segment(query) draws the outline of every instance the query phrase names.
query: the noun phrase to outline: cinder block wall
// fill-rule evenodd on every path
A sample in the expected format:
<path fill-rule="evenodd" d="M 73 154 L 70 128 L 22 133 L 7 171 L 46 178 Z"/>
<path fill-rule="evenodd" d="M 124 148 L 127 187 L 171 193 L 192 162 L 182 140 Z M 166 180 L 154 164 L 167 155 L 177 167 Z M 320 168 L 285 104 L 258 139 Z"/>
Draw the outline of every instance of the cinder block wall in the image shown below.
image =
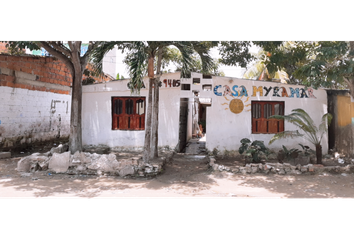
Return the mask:
<path fill-rule="evenodd" d="M 58 138 L 64 138 L 69 136 L 71 98 L 70 94 L 71 90 L 71 75 L 65 65 L 52 57 L 24 56 L 13 56 L 2 54 L 0 56 L 0 149 L 9 149 L 24 144 L 30 144 L 37 141 L 45 141 Z"/>

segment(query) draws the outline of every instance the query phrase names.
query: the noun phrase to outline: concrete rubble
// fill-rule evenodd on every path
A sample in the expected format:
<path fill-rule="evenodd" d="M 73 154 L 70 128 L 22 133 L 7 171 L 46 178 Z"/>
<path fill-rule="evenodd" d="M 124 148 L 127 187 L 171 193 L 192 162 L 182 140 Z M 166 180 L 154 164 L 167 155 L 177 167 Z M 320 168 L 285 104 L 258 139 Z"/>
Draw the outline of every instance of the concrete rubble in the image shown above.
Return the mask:
<path fill-rule="evenodd" d="M 11 152 L 0 152 L 0 159 L 10 158 L 11 156 Z"/>
<path fill-rule="evenodd" d="M 17 171 L 24 172 L 47 171 L 53 173 L 96 175 L 111 175 L 124 177 L 125 176 L 135 176 L 139 177 L 154 176 L 161 172 L 166 162 L 171 160 L 174 154 L 174 151 L 165 152 L 164 156 L 154 160 L 148 163 L 144 163 L 141 158 L 133 158 L 128 156 L 117 158 L 118 153 L 101 154 L 86 152 L 81 152 L 77 151 L 73 156 L 64 145 L 60 145 L 56 148 L 52 148 L 48 153 L 35 153 L 29 156 L 24 157 L 18 162 Z"/>
<path fill-rule="evenodd" d="M 282 175 L 313 174 L 318 173 L 318 174 L 326 172 L 333 173 L 354 173 L 354 166 L 353 164 L 341 167 L 342 166 L 326 166 L 314 164 L 310 164 L 304 165 L 298 164 L 295 166 L 288 163 L 254 163 L 246 164 L 244 167 L 238 166 L 227 167 L 216 163 L 216 161 L 214 157 L 209 156 L 209 166 L 215 171 L 224 171 L 237 174 L 246 174 L 263 173 L 268 174 L 270 173 Z"/>

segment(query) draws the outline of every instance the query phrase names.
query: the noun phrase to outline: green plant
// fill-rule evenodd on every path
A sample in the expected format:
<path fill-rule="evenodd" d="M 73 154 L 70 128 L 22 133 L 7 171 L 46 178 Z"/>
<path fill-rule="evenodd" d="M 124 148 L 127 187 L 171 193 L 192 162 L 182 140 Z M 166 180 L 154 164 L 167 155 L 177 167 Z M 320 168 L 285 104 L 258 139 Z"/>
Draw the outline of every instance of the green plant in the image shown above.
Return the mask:
<path fill-rule="evenodd" d="M 266 154 L 266 157 L 269 153 L 269 149 L 265 147 L 264 142 L 262 141 L 256 140 L 252 142 L 248 138 L 244 138 L 240 140 L 241 144 L 241 145 L 238 151 L 241 154 L 245 153 L 245 156 L 250 158 L 252 161 L 253 162 L 260 162 L 259 154 L 262 152 Z"/>
<path fill-rule="evenodd" d="M 307 156 L 312 155 L 310 154 L 315 154 L 317 153 L 313 150 L 308 147 L 310 146 L 305 146 L 301 144 L 299 144 L 302 148 L 304 152 L 304 155 Z"/>
<path fill-rule="evenodd" d="M 324 135 L 328 130 L 327 126 L 329 126 L 333 116 L 329 113 L 324 114 L 322 117 L 321 122 L 317 128 L 314 122 L 307 112 L 300 108 L 298 109 L 293 109 L 291 114 L 287 115 L 274 115 L 269 117 L 270 120 L 272 118 L 285 120 L 293 124 L 302 130 L 305 134 L 301 134 L 298 130 L 294 131 L 285 131 L 278 133 L 273 136 L 269 142 L 270 144 L 277 140 L 290 137 L 302 137 L 310 142 L 315 145 L 316 149 L 316 154 L 317 164 L 322 164 L 322 150 L 321 141 Z"/>
<path fill-rule="evenodd" d="M 282 145 L 285 156 L 287 160 L 294 159 L 297 157 L 298 157 L 298 156 L 301 151 L 299 149 L 293 148 L 288 150 L 284 145 Z"/>

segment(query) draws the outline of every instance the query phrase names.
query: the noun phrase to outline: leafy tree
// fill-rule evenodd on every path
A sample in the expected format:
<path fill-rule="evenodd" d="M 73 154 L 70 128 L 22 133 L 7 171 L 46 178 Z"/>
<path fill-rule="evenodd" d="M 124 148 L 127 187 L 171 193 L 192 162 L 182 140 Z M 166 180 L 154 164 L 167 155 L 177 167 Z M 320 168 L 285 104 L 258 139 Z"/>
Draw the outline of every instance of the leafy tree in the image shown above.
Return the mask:
<path fill-rule="evenodd" d="M 307 112 L 302 109 L 293 109 L 291 114 L 287 115 L 274 115 L 269 117 L 270 119 L 274 118 L 275 119 L 280 119 L 285 120 L 292 123 L 300 129 L 304 134 L 300 133 L 298 130 L 294 131 L 285 131 L 278 133 L 273 136 L 269 142 L 271 145 L 274 141 L 285 138 L 302 137 L 307 140 L 315 146 L 316 150 L 316 154 L 317 164 L 322 164 L 322 150 L 321 141 L 324 135 L 328 131 L 328 127 L 330 124 L 333 116 L 329 113 L 323 114 L 321 122 L 317 128 L 312 119 Z"/>
<path fill-rule="evenodd" d="M 90 55 L 93 50 L 102 44 L 102 42 L 89 42 L 87 52 L 81 55 L 81 41 L 68 41 L 67 45 L 60 41 L 35 41 L 37 42 L 10 41 L 7 46 L 11 49 L 19 49 L 21 50 L 27 48 L 31 50 L 38 50 L 43 47 L 48 53 L 62 61 L 69 70 L 72 77 L 72 101 L 71 110 L 70 129 L 69 148 L 72 154 L 78 151 L 82 151 L 82 129 L 81 125 L 82 93 L 82 79 L 84 71 L 89 60 Z"/>
<path fill-rule="evenodd" d="M 249 51 L 250 48 L 252 43 L 248 41 L 221 41 L 217 47 L 219 52 L 221 56 L 220 61 L 220 63 L 229 66 L 239 66 L 245 68 L 249 62 L 255 59 L 255 58 Z"/>
<path fill-rule="evenodd" d="M 249 79 L 267 80 L 276 79 L 281 79 L 282 82 L 286 83 L 289 79 L 288 74 L 283 70 L 279 70 L 275 72 L 272 74 L 270 74 L 265 63 L 269 54 L 269 53 L 265 51 L 262 49 L 260 49 L 257 54 L 254 55 L 256 59 L 256 60 L 246 71 L 243 76 L 244 78 Z"/>
<path fill-rule="evenodd" d="M 291 42 L 253 42 L 269 53 L 269 57 L 265 61 L 269 72 L 274 72 L 278 70 L 283 70 L 288 73 L 290 79 L 290 83 L 297 84 L 301 84 L 307 86 L 311 86 L 315 88 L 322 87 L 337 89 L 342 89 L 349 88 L 352 96 L 354 97 L 354 42 L 336 41 L 295 41 Z"/>

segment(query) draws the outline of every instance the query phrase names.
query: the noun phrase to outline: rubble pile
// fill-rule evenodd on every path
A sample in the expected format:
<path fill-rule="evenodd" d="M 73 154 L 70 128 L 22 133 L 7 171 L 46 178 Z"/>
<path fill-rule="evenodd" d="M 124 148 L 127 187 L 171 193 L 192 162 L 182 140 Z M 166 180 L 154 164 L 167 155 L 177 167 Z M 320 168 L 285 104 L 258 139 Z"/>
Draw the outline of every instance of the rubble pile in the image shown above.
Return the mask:
<path fill-rule="evenodd" d="M 209 166 L 215 171 L 224 171 L 239 174 L 246 174 L 261 173 L 270 174 L 270 173 L 282 175 L 289 174 L 295 175 L 296 174 L 310 174 L 327 172 L 332 173 L 354 173 L 354 164 L 347 165 L 342 167 L 340 166 L 326 166 L 314 164 L 310 164 L 304 165 L 298 164 L 294 166 L 288 163 L 254 163 L 247 164 L 243 167 L 239 166 L 234 166 L 230 167 L 215 163 L 215 157 L 209 157 Z"/>
<path fill-rule="evenodd" d="M 125 176 L 141 176 L 139 177 L 153 176 L 159 174 L 162 170 L 166 162 L 171 160 L 174 152 L 168 152 L 165 156 L 145 164 L 141 158 L 133 158 L 129 157 L 121 158 L 117 158 L 117 154 L 113 153 L 105 154 L 101 154 L 86 152 L 81 152 L 77 151 L 73 156 L 65 145 L 60 145 L 56 148 L 52 148 L 48 153 L 35 153 L 29 156 L 23 158 L 18 162 L 17 171 L 24 172 L 46 171 L 54 173 L 76 174 L 95 175 L 112 175 L 124 177 Z"/>

